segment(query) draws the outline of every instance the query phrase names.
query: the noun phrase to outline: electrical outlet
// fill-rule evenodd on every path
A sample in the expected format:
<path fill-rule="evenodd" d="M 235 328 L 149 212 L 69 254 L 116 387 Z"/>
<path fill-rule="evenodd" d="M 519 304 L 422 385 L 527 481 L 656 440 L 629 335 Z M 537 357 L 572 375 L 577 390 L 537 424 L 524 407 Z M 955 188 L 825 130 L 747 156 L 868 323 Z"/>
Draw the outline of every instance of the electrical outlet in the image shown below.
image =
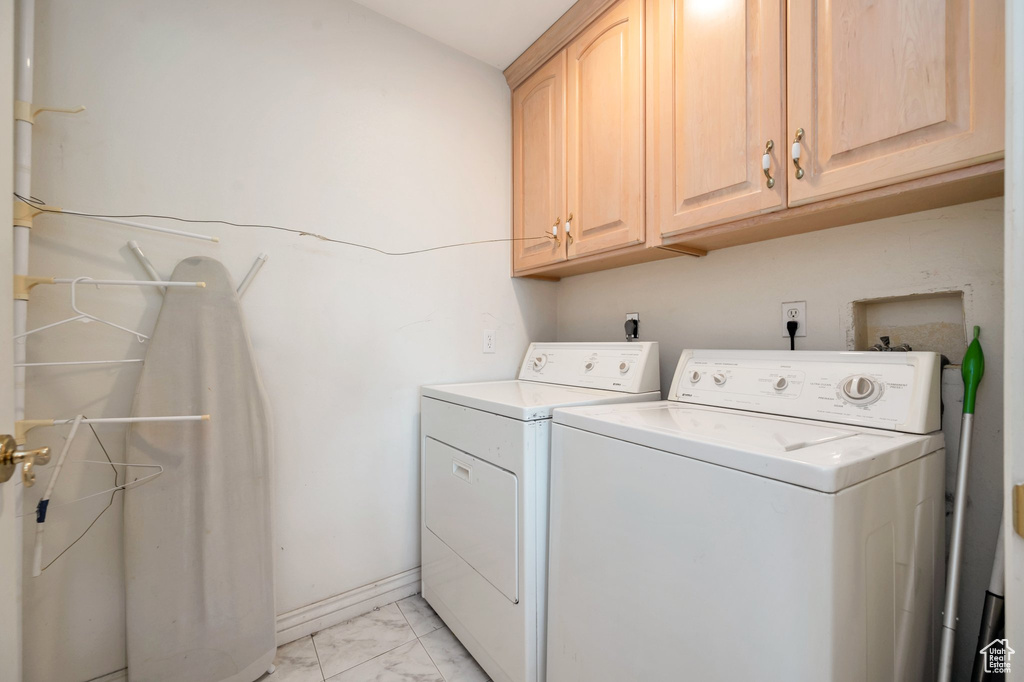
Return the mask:
<path fill-rule="evenodd" d="M 806 337 L 806 301 L 796 301 L 794 302 L 782 302 L 781 307 L 782 319 L 781 326 L 782 336 L 789 339 L 789 333 L 787 327 L 787 323 L 791 321 L 795 321 L 799 324 L 796 333 L 796 337 Z"/>
<path fill-rule="evenodd" d="M 627 340 L 635 340 L 639 338 L 639 313 L 627 313 L 625 319 L 626 319 L 625 326 Z M 635 321 L 635 327 L 631 325 L 631 321 Z"/>
<path fill-rule="evenodd" d="M 484 330 L 483 335 L 483 353 L 492 354 L 496 352 L 496 334 L 495 330 Z"/>

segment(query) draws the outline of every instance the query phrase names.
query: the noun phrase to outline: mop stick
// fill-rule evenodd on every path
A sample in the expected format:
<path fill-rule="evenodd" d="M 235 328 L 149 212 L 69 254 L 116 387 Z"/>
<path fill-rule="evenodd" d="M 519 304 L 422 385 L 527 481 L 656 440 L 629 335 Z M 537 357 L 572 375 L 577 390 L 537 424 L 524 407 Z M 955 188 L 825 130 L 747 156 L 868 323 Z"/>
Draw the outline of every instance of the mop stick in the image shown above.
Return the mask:
<path fill-rule="evenodd" d="M 968 468 L 977 390 L 984 373 L 984 356 L 979 342 L 980 327 L 974 326 L 974 337 L 965 354 L 962 365 L 962 373 L 965 389 L 956 481 L 950 552 L 948 561 L 945 606 L 943 614 L 943 625 L 938 682 L 950 682 L 952 673 L 958 595 L 963 543 L 963 530 L 966 508 Z"/>

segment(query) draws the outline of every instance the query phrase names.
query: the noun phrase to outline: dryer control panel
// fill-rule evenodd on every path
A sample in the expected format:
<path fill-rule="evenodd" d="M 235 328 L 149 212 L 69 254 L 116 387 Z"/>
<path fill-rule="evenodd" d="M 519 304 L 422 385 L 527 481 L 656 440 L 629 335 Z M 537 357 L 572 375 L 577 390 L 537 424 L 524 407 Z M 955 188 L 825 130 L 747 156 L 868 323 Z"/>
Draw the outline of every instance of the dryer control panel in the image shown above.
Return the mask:
<path fill-rule="evenodd" d="M 940 357 L 934 353 L 910 352 L 727 351 L 687 350 L 680 357 L 669 396 L 670 400 L 857 425 L 914 433 L 928 433 L 940 429 Z"/>
<path fill-rule="evenodd" d="M 519 372 L 518 379 L 568 386 L 573 386 L 636 393 L 660 390 L 660 366 L 657 342 L 624 342 L 620 343 L 534 343 L 530 345 Z"/>

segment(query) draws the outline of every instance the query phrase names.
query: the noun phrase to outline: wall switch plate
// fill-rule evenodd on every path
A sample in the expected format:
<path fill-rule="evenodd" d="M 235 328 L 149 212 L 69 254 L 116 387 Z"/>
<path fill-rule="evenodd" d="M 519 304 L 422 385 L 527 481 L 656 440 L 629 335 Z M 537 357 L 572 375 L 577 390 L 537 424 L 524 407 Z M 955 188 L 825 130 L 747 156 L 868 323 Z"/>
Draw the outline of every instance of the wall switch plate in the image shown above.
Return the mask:
<path fill-rule="evenodd" d="M 483 335 L 483 347 L 482 352 L 492 354 L 496 352 L 496 334 L 495 330 L 484 330 Z"/>
<path fill-rule="evenodd" d="M 787 323 L 791 321 L 796 321 L 798 326 L 795 337 L 807 337 L 806 314 L 806 301 L 795 301 L 793 302 L 782 302 L 781 307 L 782 320 L 781 324 L 782 338 L 789 338 L 789 333 L 787 327 Z"/>

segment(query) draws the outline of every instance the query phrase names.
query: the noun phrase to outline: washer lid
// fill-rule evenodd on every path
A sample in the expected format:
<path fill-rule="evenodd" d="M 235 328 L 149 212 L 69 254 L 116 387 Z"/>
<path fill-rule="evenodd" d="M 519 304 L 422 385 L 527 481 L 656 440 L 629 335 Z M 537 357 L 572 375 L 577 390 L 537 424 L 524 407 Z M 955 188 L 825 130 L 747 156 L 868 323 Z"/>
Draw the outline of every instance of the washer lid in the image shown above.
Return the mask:
<path fill-rule="evenodd" d="M 562 386 L 527 381 L 513 380 L 505 381 L 433 386 L 423 386 L 420 395 L 525 421 L 550 418 L 556 407 L 595 405 L 617 402 L 651 401 L 660 398 L 660 393 L 656 392 L 633 394 L 615 391 Z"/>
<path fill-rule="evenodd" d="M 559 410 L 554 413 L 554 422 L 598 434 L 683 456 L 832 494 L 942 448 L 942 433 L 922 436 L 717 408 L 692 406 L 673 402 L 662 401 L 629 405 L 588 407 Z"/>

